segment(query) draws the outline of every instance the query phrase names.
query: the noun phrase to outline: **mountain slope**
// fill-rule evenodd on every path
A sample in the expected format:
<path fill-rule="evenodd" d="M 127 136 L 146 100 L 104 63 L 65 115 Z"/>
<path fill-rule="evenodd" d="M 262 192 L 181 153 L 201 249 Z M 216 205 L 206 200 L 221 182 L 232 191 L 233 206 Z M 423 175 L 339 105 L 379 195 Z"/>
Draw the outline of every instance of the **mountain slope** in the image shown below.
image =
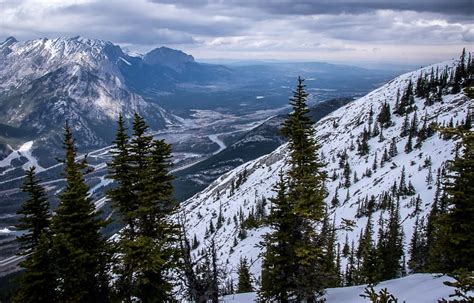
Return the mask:
<path fill-rule="evenodd" d="M 329 178 L 335 174 L 336 178 L 327 180 L 328 196 L 325 201 L 329 204 L 342 182 L 343 169 L 339 164 L 339 157 L 346 153 L 352 173 L 357 172 L 359 181 L 339 190 L 340 205 L 331 210 L 331 215 L 335 217 L 336 226 L 340 226 L 343 219 L 354 220 L 355 229 L 338 233 L 338 242 L 343 244 L 346 236 L 351 240 L 357 241 L 358 235 L 367 223 L 367 217 L 356 213 L 362 202 L 373 195 L 378 200 L 384 191 L 389 191 L 394 183 L 399 184 L 403 169 L 405 171 L 406 183 L 411 182 L 421 199 L 421 215 L 426 215 L 433 200 L 435 192 L 433 181 L 426 183 L 427 176 L 431 173 L 435 179 L 436 172 L 446 160 L 452 159 L 456 148 L 455 142 L 451 140 L 444 140 L 437 134 L 427 139 L 420 148 L 408 153 L 403 152 L 408 138 L 400 136 L 404 118 L 392 115 L 393 125 L 383 131 L 384 140 L 380 142 L 377 136 L 369 140 L 370 152 L 365 156 L 359 156 L 353 146 L 368 124 L 371 108 L 376 117 L 385 101 L 394 109 L 397 98 L 397 92 L 405 90 L 410 80 L 415 83 L 420 72 L 428 73 L 437 67 L 444 68 L 447 64 L 451 70 L 455 62 L 444 63 L 400 76 L 361 98 L 337 110 L 318 122 L 315 128 L 315 139 L 321 146 L 321 157 L 327 164 L 326 168 Z M 261 247 L 257 246 L 263 234 L 269 231 L 268 227 L 248 228 L 243 231 L 241 222 L 258 207 L 264 206 L 268 213 L 269 207 L 268 198 L 273 196 L 272 186 L 276 183 L 279 170 L 286 170 L 287 147 L 284 145 L 270 154 L 242 165 L 219 178 L 203 191 L 183 203 L 181 207 L 181 215 L 185 217 L 186 227 L 189 237 L 196 236 L 200 244 L 195 253 L 213 236 L 218 247 L 220 260 L 233 270 L 234 277 L 240 257 L 245 256 L 250 259 L 252 272 L 257 278 L 260 273 L 260 257 Z M 465 118 L 472 100 L 461 94 L 450 94 L 443 96 L 442 102 L 437 102 L 430 106 L 425 106 L 424 100 L 416 98 L 417 114 L 420 121 L 425 115 L 428 122 L 449 123 L 451 119 L 454 124 L 462 122 Z M 415 207 L 409 202 L 416 196 L 407 196 L 400 199 L 401 211 L 406 245 L 411 236 L 415 218 L 412 216 Z M 392 140 L 395 142 L 399 153 L 381 167 L 380 160 L 385 148 L 388 149 Z M 209 232 L 210 220 L 215 227 L 219 215 L 224 218 L 224 224 L 213 233 Z M 377 220 L 381 214 L 380 210 L 374 213 L 374 231 L 378 230 Z M 368 169 L 372 170 L 369 176 L 363 176 Z M 372 167 L 375 159 L 377 164 L 377 168 Z M 410 113 L 409 120 L 413 117 L 414 113 Z"/>

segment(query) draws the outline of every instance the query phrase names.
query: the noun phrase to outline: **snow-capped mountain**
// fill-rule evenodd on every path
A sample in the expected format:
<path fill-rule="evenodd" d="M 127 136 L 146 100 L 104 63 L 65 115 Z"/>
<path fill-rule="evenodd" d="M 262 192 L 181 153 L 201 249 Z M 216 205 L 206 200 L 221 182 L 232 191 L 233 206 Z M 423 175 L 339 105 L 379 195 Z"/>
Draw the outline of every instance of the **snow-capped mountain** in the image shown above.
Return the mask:
<path fill-rule="evenodd" d="M 11 36 L 0 45 L 0 125 L 28 130 L 28 135 L 36 140 L 35 147 L 58 143 L 61 127 L 66 119 L 74 126 L 78 145 L 87 149 L 103 145 L 113 137 L 113 123 L 121 112 L 129 119 L 136 110 L 144 115 L 154 129 L 161 128 L 171 123 L 179 123 L 179 119 L 168 113 L 155 102 L 146 101 L 143 97 L 129 88 L 121 69 L 121 65 L 127 65 L 130 57 L 122 52 L 120 47 L 106 41 L 78 37 L 49 39 L 45 38 L 41 39 L 19 42 Z"/>
<path fill-rule="evenodd" d="M 395 107 L 398 93 L 403 93 L 410 80 L 415 83 L 420 73 L 427 74 L 438 67 L 442 71 L 448 65 L 448 73 L 457 62 L 449 61 L 401 75 L 383 86 L 329 114 L 315 125 L 315 140 L 321 145 L 320 156 L 326 163 L 328 195 L 326 201 L 329 206 L 337 191 L 340 204 L 331 209 L 331 216 L 335 218 L 336 226 L 340 226 L 344 219 L 355 221 L 355 227 L 350 231 L 338 231 L 338 242 L 344 244 L 346 237 L 357 242 L 360 232 L 367 224 L 367 216 L 357 215 L 359 205 L 367 198 L 380 198 L 384 191 L 389 192 L 394 183 L 399 184 L 403 173 L 408 184 L 412 183 L 416 192 L 414 196 L 401 196 L 400 205 L 406 246 L 412 234 L 415 219 L 412 215 L 415 207 L 411 201 L 419 195 L 421 199 L 421 215 L 426 216 L 434 199 L 436 174 L 437 170 L 443 166 L 445 161 L 453 158 L 456 148 L 456 142 L 452 140 L 445 140 L 437 133 L 427 139 L 421 146 L 408 153 L 404 151 L 408 138 L 400 135 L 405 118 L 392 114 L 392 125 L 382 130 L 382 136 L 371 137 L 368 143 L 370 149 L 368 155 L 359 155 L 354 145 L 364 129 L 373 129 L 375 124 L 369 121 L 375 120 L 385 102 L 390 105 L 392 112 Z M 244 229 L 241 223 L 250 213 L 263 208 L 268 212 L 270 207 L 268 198 L 275 196 L 272 187 L 277 182 L 279 171 L 287 169 L 287 146 L 283 145 L 272 153 L 242 165 L 219 178 L 208 187 L 182 204 L 180 213 L 185 223 L 188 236 L 191 240 L 196 236 L 198 247 L 192 252 L 197 256 L 202 248 L 214 237 L 218 250 L 219 260 L 235 273 L 240 257 L 247 257 L 251 264 L 251 270 L 255 277 L 259 277 L 261 265 L 260 253 L 262 249 L 258 244 L 269 228 L 265 226 Z M 409 121 L 416 114 L 419 121 L 460 124 L 466 117 L 473 100 L 461 93 L 444 95 L 441 100 L 427 107 L 424 99 L 415 98 L 416 110 L 408 115 Z M 351 182 L 348 187 L 342 186 L 343 178 L 343 168 L 339 163 L 343 154 L 349 164 L 351 172 Z M 385 149 L 389 150 L 392 140 L 399 152 L 382 165 L 381 160 Z M 380 215 L 380 210 L 374 213 L 374 231 L 378 230 L 377 220 Z M 358 176 L 355 181 L 353 177 L 355 171 Z"/>

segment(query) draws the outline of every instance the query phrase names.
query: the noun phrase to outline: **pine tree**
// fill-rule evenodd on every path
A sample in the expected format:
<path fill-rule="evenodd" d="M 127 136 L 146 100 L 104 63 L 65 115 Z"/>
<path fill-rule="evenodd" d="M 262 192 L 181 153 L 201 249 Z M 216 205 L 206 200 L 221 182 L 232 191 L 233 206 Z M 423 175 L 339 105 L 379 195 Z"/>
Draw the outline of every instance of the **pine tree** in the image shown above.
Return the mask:
<path fill-rule="evenodd" d="M 173 187 L 171 183 L 173 177 L 168 173 L 171 166 L 171 146 L 162 140 L 156 140 L 151 143 L 150 152 L 147 158 L 146 168 L 143 172 L 143 191 L 138 194 L 138 206 L 135 214 L 137 219 L 138 233 L 132 254 L 136 259 L 135 277 L 136 293 L 131 294 L 143 301 L 157 300 L 162 302 L 172 300 L 172 285 L 170 276 L 176 268 L 176 259 L 177 251 L 174 245 L 177 241 L 177 226 L 171 221 L 170 216 L 175 212 L 177 205 L 173 197 Z"/>
<path fill-rule="evenodd" d="M 448 173 L 445 180 L 444 189 L 447 195 L 447 201 L 446 212 L 442 215 L 438 222 L 441 233 L 446 235 L 447 242 L 447 246 L 442 248 L 446 251 L 447 261 L 447 270 L 452 271 L 463 268 L 470 271 L 474 270 L 474 262 L 471 256 L 474 252 L 474 235 L 472 231 L 474 227 L 474 194 L 474 132 L 449 129 L 445 131 L 461 138 L 462 149 L 461 154 L 448 163 Z"/>
<path fill-rule="evenodd" d="M 115 284 L 117 295 L 126 301 L 131 297 L 133 269 L 136 265 L 133 259 L 129 258 L 127 253 L 130 249 L 127 244 L 131 243 L 136 239 L 137 231 L 135 214 L 137 206 L 136 202 L 137 198 L 133 191 L 132 172 L 132 168 L 129 144 L 130 139 L 126 132 L 125 122 L 121 113 L 118 118 L 118 126 L 113 148 L 110 152 L 112 159 L 108 164 L 108 178 L 114 180 L 114 187 L 106 193 L 112 203 L 113 207 L 117 210 L 124 225 L 121 231 L 119 240 L 115 245 L 115 249 L 119 253 L 113 269 L 117 277 Z"/>
<path fill-rule="evenodd" d="M 422 218 L 420 219 L 417 215 L 416 218 L 412 237 L 410 243 L 409 250 L 410 258 L 408 264 L 411 271 L 413 273 L 423 272 L 425 270 L 426 266 L 427 249 L 426 242 L 424 222 Z"/>
<path fill-rule="evenodd" d="M 117 265 L 115 271 L 118 277 L 115 284 L 118 298 L 129 303 L 133 296 L 145 301 L 154 300 L 162 301 L 173 300 L 171 295 L 172 287 L 169 275 L 177 267 L 176 260 L 177 251 L 174 244 L 178 240 L 177 235 L 178 231 L 176 225 L 171 222 L 169 217 L 175 210 L 177 205 L 173 198 L 172 176 L 168 173 L 171 163 L 171 147 L 162 140 L 155 140 L 147 133 L 148 127 L 143 118 L 135 112 L 133 123 L 133 134 L 131 138 L 127 136 L 122 115 L 119 116 L 118 126 L 112 160 L 109 164 L 109 176 L 117 182 L 115 187 L 108 194 L 126 224 L 121 233 L 117 246 L 119 252 Z"/>
<path fill-rule="evenodd" d="M 410 132 L 408 136 L 407 142 L 405 146 L 405 153 L 409 153 L 413 151 L 413 136 L 411 132 Z"/>
<path fill-rule="evenodd" d="M 261 291 L 262 297 L 268 300 L 274 298 L 276 293 L 280 298 L 294 295 L 299 301 L 306 300 L 313 303 L 316 299 L 315 295 L 321 294 L 323 290 L 325 273 L 318 270 L 322 265 L 320 264 L 322 249 L 318 241 L 320 237 L 314 227 L 315 224 L 321 224 L 324 214 L 324 198 L 326 194 L 324 187 L 325 174 L 322 170 L 323 165 L 319 160 L 317 154 L 319 147 L 313 138 L 313 123 L 308 115 L 309 110 L 306 104 L 307 95 L 303 81 L 300 77 L 294 95 L 290 100 L 293 110 L 283 124 L 282 133 L 290 139 L 288 145 L 290 152 L 288 177 L 287 181 L 288 191 L 285 199 L 290 206 L 289 211 L 294 214 L 288 217 L 293 220 L 289 229 L 291 242 L 287 246 L 294 258 L 286 258 L 285 262 L 291 265 L 277 273 L 286 275 L 288 286 L 281 291 L 276 285 L 270 285 L 271 289 L 266 291 Z M 273 279 L 272 273 L 264 268 L 262 272 L 262 289 L 264 279 Z M 264 262 L 266 267 L 274 267 L 265 255 Z M 267 238 L 267 252 L 270 248 L 271 238 Z"/>
<path fill-rule="evenodd" d="M 54 269 L 54 262 L 56 261 L 51 252 L 51 236 L 46 232 L 42 232 L 39 238 L 38 242 L 34 248 L 26 258 L 26 259 L 20 262 L 20 266 L 25 269 L 19 279 L 20 285 L 18 290 L 13 299 L 13 302 L 24 303 L 43 303 L 58 302 L 57 293 L 57 276 Z"/>
<path fill-rule="evenodd" d="M 377 118 L 377 121 L 385 128 L 389 127 L 391 123 L 391 112 L 390 105 L 386 102 L 384 102 L 382 106 L 381 110 Z"/>
<path fill-rule="evenodd" d="M 20 190 L 28 195 L 27 200 L 23 203 L 21 208 L 17 214 L 20 215 L 19 222 L 17 229 L 21 231 L 26 231 L 16 239 L 20 242 L 20 248 L 24 254 L 28 254 L 30 250 L 35 248 L 38 244 L 42 234 L 49 231 L 49 227 L 51 215 L 49 211 L 49 205 L 46 193 L 40 182 L 36 177 L 35 167 L 33 166 L 26 170 L 25 180 Z"/>
<path fill-rule="evenodd" d="M 399 211 L 399 200 L 397 203 L 392 205 L 390 212 L 390 217 L 385 231 L 382 231 L 378 251 L 381 262 L 381 269 L 380 274 L 381 280 L 393 279 L 401 276 L 402 268 L 403 248 L 403 236 L 404 238 Z"/>
<path fill-rule="evenodd" d="M 265 246 L 266 250 L 263 254 L 261 281 L 261 286 L 259 290 L 259 298 L 263 300 L 282 302 L 288 302 L 289 297 L 296 287 L 293 275 L 296 270 L 296 257 L 293 248 L 295 239 L 291 237 L 292 232 L 296 219 L 295 215 L 292 211 L 292 205 L 288 198 L 288 189 L 284 174 L 280 171 L 279 182 L 273 187 L 276 192 L 276 196 L 270 200 L 272 204 L 272 209 L 268 217 L 269 226 L 273 229 L 272 233 L 264 235 L 262 244 Z"/>
<path fill-rule="evenodd" d="M 389 154 L 390 158 L 391 158 L 395 157 L 398 153 L 397 147 L 396 144 L 395 138 L 392 138 L 392 140 L 389 147 Z"/>
<path fill-rule="evenodd" d="M 247 258 L 243 257 L 245 258 L 241 258 L 238 270 L 238 280 L 237 293 L 242 293 L 253 292 L 254 290 L 252 285 L 251 280 L 250 272 L 248 263 Z"/>
<path fill-rule="evenodd" d="M 359 282 L 368 283 L 374 283 L 378 281 L 379 266 L 378 262 L 377 252 L 374 246 L 373 239 L 372 213 L 369 213 L 367 224 L 363 234 L 360 240 L 358 251 L 360 256 L 361 262 L 360 274 L 363 279 Z"/>
<path fill-rule="evenodd" d="M 344 177 L 344 187 L 346 188 L 350 187 L 351 183 L 351 171 L 348 160 L 346 161 L 344 165 L 343 175 Z"/>
<path fill-rule="evenodd" d="M 26 175 L 24 183 L 21 187 L 21 191 L 29 196 L 17 213 L 21 216 L 17 228 L 25 232 L 17 239 L 20 243 L 20 253 L 25 255 L 25 259 L 19 264 L 24 270 L 23 274 L 19 277 L 20 286 L 14 298 L 14 302 L 56 302 L 56 277 L 54 273 L 54 269 L 52 265 L 54 261 L 51 254 L 51 237 L 49 228 L 51 216 L 49 210 L 49 205 L 46 193 L 36 177 L 34 166 L 26 170 Z"/>
<path fill-rule="evenodd" d="M 403 137 L 407 136 L 409 133 L 410 127 L 408 111 L 405 115 L 404 121 L 402 125 L 400 136 Z"/>
<path fill-rule="evenodd" d="M 100 220 L 88 192 L 89 188 L 84 180 L 83 171 L 88 166 L 84 158 L 81 162 L 76 162 L 77 151 L 74 145 L 74 140 L 69 126 L 66 122 L 64 137 L 64 148 L 66 152 L 64 162 L 64 176 L 67 182 L 66 187 L 59 197 L 60 202 L 52 222 L 52 230 L 53 234 L 52 247 L 54 255 L 55 271 L 58 277 L 58 301 L 69 302 L 87 302 L 108 301 L 108 292 L 107 243 L 100 233 L 101 227 L 105 226 L 105 222 Z"/>
<path fill-rule="evenodd" d="M 402 168 L 400 180 L 398 188 L 398 195 L 400 195 L 404 196 L 408 194 L 408 189 L 406 181 L 405 170 L 405 166 L 402 167 Z"/>

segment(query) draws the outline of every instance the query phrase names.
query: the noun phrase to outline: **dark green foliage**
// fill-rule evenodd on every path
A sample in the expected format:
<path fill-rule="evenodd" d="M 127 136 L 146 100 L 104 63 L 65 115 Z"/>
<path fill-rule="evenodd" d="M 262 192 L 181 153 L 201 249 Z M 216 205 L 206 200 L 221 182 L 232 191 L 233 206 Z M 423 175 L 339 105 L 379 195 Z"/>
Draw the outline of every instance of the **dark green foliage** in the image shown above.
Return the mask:
<path fill-rule="evenodd" d="M 445 265 L 448 272 L 463 268 L 471 271 L 474 270 L 474 262 L 472 256 L 474 253 L 474 235 L 472 232 L 474 225 L 474 135 L 472 131 L 462 131 L 450 129 L 451 130 L 444 130 L 462 138 L 462 149 L 461 154 L 448 163 L 448 173 L 445 178 L 444 189 L 446 196 L 447 206 L 441 205 L 437 208 L 440 208 L 438 218 L 435 222 L 435 226 L 438 230 L 438 234 L 444 235 L 445 239 L 437 248 L 440 251 L 444 251 L 446 259 Z"/>
<path fill-rule="evenodd" d="M 377 120 L 384 128 L 388 128 L 391 124 L 391 112 L 390 105 L 386 102 L 384 102 L 381 108 L 381 110 L 378 116 L 377 115 Z"/>
<path fill-rule="evenodd" d="M 241 258 L 238 270 L 238 278 L 237 293 L 241 293 L 252 292 L 254 291 L 252 284 L 251 279 L 247 258 L 243 257 L 245 258 Z"/>
<path fill-rule="evenodd" d="M 40 184 L 40 182 L 36 177 L 35 168 L 34 166 L 26 170 L 25 180 L 20 190 L 28 195 L 27 200 L 23 203 L 21 208 L 17 214 L 20 215 L 19 222 L 17 229 L 25 232 L 17 239 L 21 244 L 20 248 L 24 254 L 26 254 L 37 246 L 42 233 L 49 231 L 50 218 L 49 205 L 46 193 L 44 189 Z"/>
<path fill-rule="evenodd" d="M 56 299 L 56 278 L 52 264 L 53 260 L 51 254 L 51 239 L 49 227 L 50 221 L 49 205 L 46 194 L 35 174 L 35 167 L 31 167 L 26 172 L 25 182 L 20 189 L 29 196 L 18 213 L 20 216 L 18 228 L 26 233 L 19 237 L 21 253 L 27 257 L 19 264 L 24 270 L 23 274 L 19 277 L 20 286 L 14 298 L 14 302 L 54 302 Z"/>
<path fill-rule="evenodd" d="M 380 278 L 382 280 L 386 280 L 400 277 L 402 272 L 403 244 L 403 237 L 404 237 L 399 210 L 399 202 L 392 204 L 388 221 L 384 228 L 382 224 L 379 234 L 379 240 L 377 244 L 378 255 L 381 263 Z"/>
<path fill-rule="evenodd" d="M 59 196 L 60 203 L 53 218 L 52 227 L 53 238 L 52 243 L 53 255 L 58 284 L 57 291 L 58 300 L 65 302 L 94 302 L 101 301 L 105 303 L 108 299 L 107 243 L 100 233 L 101 227 L 105 226 L 105 222 L 98 219 L 97 214 L 88 193 L 89 189 L 84 180 L 83 171 L 88 167 L 85 158 L 80 162 L 76 162 L 77 153 L 69 125 L 66 124 L 64 136 L 64 146 L 66 153 L 64 162 L 64 174 L 67 184 L 65 189 Z"/>
<path fill-rule="evenodd" d="M 364 129 L 362 133 L 360 135 L 357 142 L 358 142 L 357 149 L 359 155 L 362 156 L 366 155 L 369 153 L 370 147 L 368 143 L 368 141 L 370 138 L 370 132 L 364 126 Z"/>
<path fill-rule="evenodd" d="M 410 258 L 408 264 L 410 271 L 414 273 L 423 272 L 426 270 L 427 255 L 426 232 L 423 218 L 420 219 L 417 215 L 415 222 L 414 230 L 409 246 L 409 250 Z"/>
<path fill-rule="evenodd" d="M 20 286 L 13 299 L 14 302 L 25 303 L 57 302 L 57 294 L 56 290 L 57 284 L 56 275 L 53 264 L 56 262 L 51 253 L 51 240 L 50 236 L 47 232 L 43 232 L 40 236 L 37 243 L 32 249 L 31 253 L 19 264 L 25 270 L 19 278 Z"/>
<path fill-rule="evenodd" d="M 261 282 L 261 287 L 259 291 L 259 298 L 266 300 L 274 300 L 282 302 L 287 302 L 289 297 L 289 293 L 295 289 L 296 285 L 293 277 L 288 274 L 294 274 L 296 267 L 295 261 L 296 257 L 293 248 L 295 239 L 291 238 L 292 230 L 295 228 L 294 223 L 297 219 L 292 211 L 292 206 L 288 198 L 288 192 L 287 183 L 281 171 L 279 182 L 275 185 L 276 197 L 271 199 L 272 206 L 272 210 L 268 217 L 269 226 L 275 231 L 264 236 L 264 243 L 266 250 L 263 255 Z"/>
<path fill-rule="evenodd" d="M 148 128 L 143 118 L 135 113 L 133 124 L 133 133 L 130 139 L 126 133 L 123 118 L 119 117 L 115 146 L 109 168 L 111 178 L 117 181 L 116 187 L 111 190 L 108 194 L 126 224 L 121 233 L 117 246 L 119 252 L 118 261 L 114 269 L 118 277 L 115 285 L 118 298 L 127 302 L 133 297 L 149 302 L 162 302 L 172 299 L 172 286 L 169 275 L 176 268 L 177 248 L 173 245 L 177 240 L 178 231 L 174 223 L 170 221 L 169 216 L 174 213 L 177 205 L 173 198 L 172 176 L 168 173 L 171 165 L 171 147 L 162 140 L 155 140 L 146 133 Z"/>
<path fill-rule="evenodd" d="M 416 109 L 413 90 L 413 84 L 411 80 L 411 78 L 405 90 L 396 106 L 395 111 L 399 116 L 405 115 L 415 110 Z"/>
<path fill-rule="evenodd" d="M 360 240 L 358 250 L 359 259 L 361 262 L 361 266 L 359 270 L 360 278 L 360 283 L 373 283 L 378 282 L 379 278 L 379 262 L 377 252 L 373 242 L 373 232 L 372 217 L 373 216 L 369 215 L 367 224 L 363 234 Z"/>
<path fill-rule="evenodd" d="M 307 95 L 303 81 L 300 77 L 294 95 L 290 100 L 293 110 L 283 125 L 282 132 L 289 140 L 290 156 L 289 160 L 290 168 L 287 174 L 287 178 L 281 176 L 276 188 L 277 196 L 272 204 L 272 214 L 268 216 L 268 221 L 274 232 L 264 237 L 265 250 L 262 268 L 262 285 L 259 295 L 263 300 L 278 300 L 285 303 L 292 295 L 299 301 L 315 302 L 317 295 L 323 292 L 326 273 L 321 260 L 324 254 L 321 243 L 322 239 L 313 226 L 322 223 L 325 211 L 324 206 L 325 190 L 323 185 L 326 177 L 322 170 L 323 164 L 318 160 L 317 152 L 319 147 L 313 138 L 313 123 L 309 117 L 306 103 Z"/>
<path fill-rule="evenodd" d="M 351 184 L 351 171 L 350 166 L 348 161 L 346 161 L 344 165 L 343 175 L 344 177 L 344 187 L 349 188 Z"/>

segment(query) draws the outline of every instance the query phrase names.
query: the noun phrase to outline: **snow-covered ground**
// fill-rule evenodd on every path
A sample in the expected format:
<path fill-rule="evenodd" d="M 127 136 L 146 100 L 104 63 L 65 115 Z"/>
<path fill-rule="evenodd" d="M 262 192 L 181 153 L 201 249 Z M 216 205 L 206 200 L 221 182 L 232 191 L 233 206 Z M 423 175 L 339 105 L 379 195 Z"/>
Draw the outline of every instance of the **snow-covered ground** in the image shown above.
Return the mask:
<path fill-rule="evenodd" d="M 401 278 L 382 282 L 373 288 L 378 292 L 385 288 L 398 299 L 399 302 L 412 303 L 436 303 L 441 298 L 449 299 L 449 295 L 454 294 L 454 288 L 444 285 L 443 282 L 453 280 L 451 277 L 431 274 L 415 274 Z M 367 285 L 361 285 L 360 286 L 333 288 L 327 289 L 325 298 L 327 303 L 366 303 L 371 301 L 360 296 Z M 255 302 L 257 296 L 255 292 L 225 296 L 222 302 L 229 303 L 246 303 Z"/>
<path fill-rule="evenodd" d="M 28 142 L 23 143 L 18 150 L 14 150 L 4 159 L 0 161 L 0 167 L 7 167 L 11 166 L 12 161 L 21 157 L 25 157 L 28 161 L 22 166 L 25 170 L 29 168 L 30 167 L 34 166 L 36 167 L 36 171 L 39 172 L 43 170 L 43 168 L 38 164 L 38 160 L 32 155 L 32 149 L 34 142 L 35 141 L 26 141 Z"/>
<path fill-rule="evenodd" d="M 373 109 L 375 122 L 384 101 L 389 104 L 392 112 L 395 107 L 397 92 L 403 93 L 410 79 L 415 83 L 420 72 L 429 73 L 432 67 L 442 69 L 446 66 L 452 67 L 456 61 L 449 61 L 399 76 L 385 85 L 339 109 L 318 122 L 315 127 L 315 139 L 321 146 L 321 158 L 327 163 L 326 170 L 330 178 L 334 173 L 342 177 L 343 171 L 339 166 L 338 154 L 347 153 L 351 171 L 351 184 L 347 189 L 343 187 L 338 190 L 340 205 L 332 210 L 336 225 L 340 225 L 343 219 L 354 220 L 356 227 L 352 230 L 338 232 L 338 243 L 344 244 L 346 238 L 357 243 L 360 232 L 367 224 L 367 217 L 356 217 L 358 200 L 373 195 L 377 198 L 384 191 L 389 191 L 394 182 L 399 183 L 402 170 L 405 169 L 406 183 L 411 182 L 415 187 L 416 195 L 411 197 L 400 197 L 400 211 L 405 237 L 404 241 L 406 249 L 411 237 L 415 220 L 413 216 L 414 206 L 408 205 L 411 199 L 419 195 L 422 201 L 420 216 L 426 216 L 433 201 L 435 190 L 434 182 L 427 184 L 426 179 L 430 170 L 435 180 L 437 170 L 444 165 L 445 161 L 452 159 L 455 152 L 456 141 L 442 139 L 438 133 L 426 140 L 421 147 L 407 154 L 403 151 L 408 138 L 399 136 L 404 118 L 392 114 L 393 126 L 383 130 L 384 141 L 379 142 L 378 136 L 369 139 L 370 151 L 366 156 L 357 155 L 357 148 L 351 150 L 351 145 L 357 145 L 356 140 L 368 124 L 370 107 Z M 260 259 L 261 247 L 257 245 L 268 228 L 264 226 L 260 228 L 247 230 L 247 238 L 241 240 L 237 237 L 241 227 L 233 219 L 242 211 L 246 217 L 262 198 L 271 198 L 274 194 L 272 189 L 278 178 L 279 170 L 286 170 L 287 147 L 284 145 L 270 154 L 242 165 L 222 176 L 201 192 L 181 204 L 181 215 L 185 215 L 186 229 L 190 238 L 196 236 L 201 244 L 195 251 L 196 255 L 212 237 L 218 246 L 220 262 L 228 268 L 235 280 L 237 266 L 241 256 L 247 256 L 251 265 L 250 269 L 256 280 L 260 275 Z M 431 106 L 425 106 L 424 100 L 416 98 L 417 114 L 419 122 L 426 116 L 429 122 L 447 123 L 452 119 L 454 124 L 463 122 L 473 101 L 461 94 L 443 96 L 443 102 L 437 102 Z M 393 138 L 399 153 L 382 167 L 380 162 L 384 149 L 388 149 Z M 328 179 L 326 185 L 329 194 L 326 201 L 329 205 L 342 178 L 334 180 Z M 224 224 L 215 233 L 205 237 L 211 221 L 216 225 L 219 212 L 223 212 Z M 374 231 L 378 231 L 378 220 L 381 214 L 380 210 L 373 214 Z M 241 184 L 231 194 L 231 190 L 244 173 L 246 177 Z M 364 172 L 369 168 L 373 170 L 371 177 L 363 177 Z M 360 181 L 354 183 L 352 175 L 356 171 Z M 377 170 L 372 168 L 375 159 L 377 163 Z M 415 113 L 411 113 L 409 117 L 410 121 Z M 344 269 L 345 259 L 341 260 Z M 426 166 L 427 161 L 432 163 Z"/>

